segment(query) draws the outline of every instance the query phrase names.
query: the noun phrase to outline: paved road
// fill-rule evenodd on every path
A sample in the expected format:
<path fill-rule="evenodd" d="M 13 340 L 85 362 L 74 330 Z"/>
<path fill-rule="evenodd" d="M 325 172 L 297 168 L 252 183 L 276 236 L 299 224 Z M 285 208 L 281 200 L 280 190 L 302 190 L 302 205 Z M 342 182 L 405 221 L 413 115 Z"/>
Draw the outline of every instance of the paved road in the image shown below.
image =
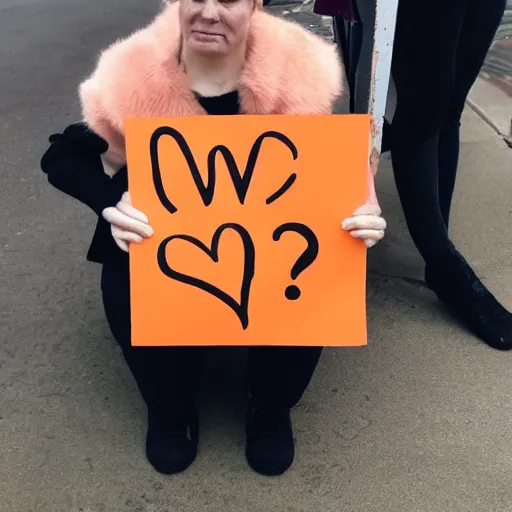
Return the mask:
<path fill-rule="evenodd" d="M 370 346 L 362 349 L 326 351 L 312 385 L 295 415 L 298 444 L 296 466 L 281 479 L 269 480 L 253 474 L 243 461 L 243 409 L 239 393 L 241 352 L 222 350 L 211 357 L 201 408 L 203 431 L 199 459 L 186 474 L 169 479 L 153 472 L 143 456 L 144 412 L 133 382 L 107 329 L 98 296 L 98 267 L 84 260 L 94 223 L 91 212 L 48 187 L 37 166 L 49 134 L 79 117 L 75 88 L 91 68 L 99 48 L 150 19 L 159 1 L 0 0 L 0 213 L 3 223 L 0 239 L 0 512 L 349 512 L 510 512 L 512 508 L 512 475 L 510 355 L 491 351 L 452 321 L 423 287 L 409 278 L 421 279 L 421 263 L 406 233 L 386 158 L 379 175 L 379 190 L 390 225 L 388 239 L 371 253 L 368 299 Z M 461 166 L 453 223 L 454 236 L 489 284 L 512 307 L 512 243 L 509 235 L 512 189 L 509 148 L 470 111 L 465 118 Z"/>

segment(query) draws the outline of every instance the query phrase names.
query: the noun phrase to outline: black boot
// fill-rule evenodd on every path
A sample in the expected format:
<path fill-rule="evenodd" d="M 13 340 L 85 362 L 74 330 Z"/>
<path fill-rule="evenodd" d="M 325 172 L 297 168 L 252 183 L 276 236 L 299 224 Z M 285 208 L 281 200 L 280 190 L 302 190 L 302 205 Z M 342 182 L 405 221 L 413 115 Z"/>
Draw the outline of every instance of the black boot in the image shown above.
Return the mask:
<path fill-rule="evenodd" d="M 277 476 L 283 474 L 292 465 L 294 457 L 294 443 L 290 413 L 290 409 L 264 406 L 260 407 L 250 407 L 247 418 L 246 431 L 246 458 L 252 469 L 265 476 Z"/>
<path fill-rule="evenodd" d="M 512 350 L 512 314 L 503 307 L 476 275 L 462 255 L 452 246 L 433 262 L 428 262 L 425 269 L 425 283 L 438 297 L 449 308 L 480 338 L 490 346 L 500 350 Z"/>
<path fill-rule="evenodd" d="M 199 433 L 197 412 L 193 410 L 189 413 L 170 416 L 173 411 L 168 411 L 164 414 L 154 411 L 148 411 L 148 426 L 146 442 L 146 452 L 148 460 L 158 472 L 165 474 L 172 474 L 181 472 L 188 468 L 196 458 Z"/>

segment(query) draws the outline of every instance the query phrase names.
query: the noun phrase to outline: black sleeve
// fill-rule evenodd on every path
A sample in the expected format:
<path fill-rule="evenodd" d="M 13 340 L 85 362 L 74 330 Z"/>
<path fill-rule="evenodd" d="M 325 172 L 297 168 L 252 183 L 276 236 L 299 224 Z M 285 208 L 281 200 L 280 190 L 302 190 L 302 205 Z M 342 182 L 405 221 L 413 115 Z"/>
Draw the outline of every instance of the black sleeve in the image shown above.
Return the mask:
<path fill-rule="evenodd" d="M 120 170 L 111 178 L 104 171 L 101 156 L 108 148 L 107 142 L 93 132 L 84 123 L 77 123 L 67 127 L 62 134 L 55 134 L 49 137 L 50 146 L 41 159 L 41 169 L 47 176 L 49 183 L 62 192 L 74 198 L 88 206 L 99 216 L 106 207 L 116 205 L 127 188 L 128 184 L 126 167 Z"/>

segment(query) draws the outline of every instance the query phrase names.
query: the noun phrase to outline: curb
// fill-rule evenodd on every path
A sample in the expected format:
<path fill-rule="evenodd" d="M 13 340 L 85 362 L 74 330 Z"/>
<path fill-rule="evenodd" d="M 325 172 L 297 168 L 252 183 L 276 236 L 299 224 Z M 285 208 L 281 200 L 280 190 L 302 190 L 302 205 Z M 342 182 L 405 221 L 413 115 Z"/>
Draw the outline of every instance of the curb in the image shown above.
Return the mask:
<path fill-rule="evenodd" d="M 512 101 L 510 97 L 499 88 L 488 80 L 481 74 L 477 79 L 467 98 L 466 103 L 474 112 L 506 142 L 508 146 L 512 148 Z"/>

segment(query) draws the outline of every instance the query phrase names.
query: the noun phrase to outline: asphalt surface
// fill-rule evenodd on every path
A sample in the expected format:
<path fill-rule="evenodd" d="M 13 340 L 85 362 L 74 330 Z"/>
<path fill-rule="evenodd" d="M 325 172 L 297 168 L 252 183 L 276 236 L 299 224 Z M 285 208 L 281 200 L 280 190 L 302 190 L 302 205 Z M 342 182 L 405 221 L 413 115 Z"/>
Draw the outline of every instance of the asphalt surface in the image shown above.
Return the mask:
<path fill-rule="evenodd" d="M 99 267 L 84 260 L 94 225 L 92 212 L 49 187 L 38 165 L 49 135 L 79 118 L 76 87 L 93 65 L 100 48 L 148 21 L 159 6 L 157 1 L 0 0 L 0 215 L 3 220 L 0 237 L 0 512 L 384 512 L 512 512 L 511 354 L 492 351 L 455 322 L 421 284 L 422 264 L 406 232 L 387 157 L 383 159 L 377 186 L 389 227 L 387 239 L 371 252 L 368 291 L 369 347 L 326 350 L 311 386 L 294 415 L 298 454 L 293 468 L 280 479 L 262 478 L 249 470 L 243 456 L 242 350 L 220 350 L 211 354 L 202 399 L 202 434 L 199 458 L 185 474 L 169 478 L 155 473 L 144 457 L 145 411 L 133 382 L 106 325 L 99 294 Z M 485 281 L 508 306 L 512 307 L 511 153 L 500 137 L 470 110 L 464 117 L 460 171 L 452 223 L 453 237 Z M 312 28 L 326 28 L 307 12 L 296 14 L 298 20 L 316 20 Z"/>

